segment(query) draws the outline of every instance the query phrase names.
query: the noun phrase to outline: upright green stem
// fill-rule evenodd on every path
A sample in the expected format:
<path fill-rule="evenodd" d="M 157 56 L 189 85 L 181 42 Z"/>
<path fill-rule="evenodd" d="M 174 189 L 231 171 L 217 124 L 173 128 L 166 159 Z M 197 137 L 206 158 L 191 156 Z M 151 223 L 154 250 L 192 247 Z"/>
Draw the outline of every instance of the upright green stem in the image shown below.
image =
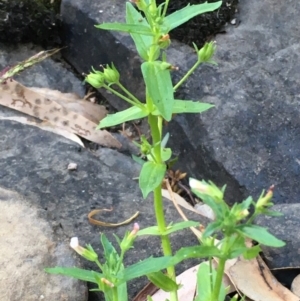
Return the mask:
<path fill-rule="evenodd" d="M 159 118 L 150 114 L 148 117 L 148 121 L 150 126 L 154 148 L 153 152 L 155 157 L 155 161 L 159 163 L 163 163 L 161 159 L 161 134 L 159 128 Z M 164 209 L 162 196 L 161 189 L 161 184 L 153 190 L 154 195 L 154 209 L 158 228 L 161 233 L 164 233 L 166 230 L 166 224 L 164 214 Z M 162 235 L 161 238 L 162 249 L 165 256 L 172 256 L 172 250 L 170 240 L 168 235 Z M 172 280 L 176 281 L 176 277 L 174 265 L 167 268 L 168 275 Z M 172 291 L 174 292 L 170 292 L 170 301 L 178 301 L 177 291 Z"/>
<path fill-rule="evenodd" d="M 224 234 L 225 236 L 224 243 L 221 248 L 223 255 L 225 255 L 224 257 L 219 259 L 217 271 L 216 278 L 213 289 L 212 297 L 212 301 L 214 301 L 218 300 L 221 288 L 223 278 L 224 274 L 225 266 L 230 246 L 229 245 L 227 237 L 226 239 L 226 234 Z"/>

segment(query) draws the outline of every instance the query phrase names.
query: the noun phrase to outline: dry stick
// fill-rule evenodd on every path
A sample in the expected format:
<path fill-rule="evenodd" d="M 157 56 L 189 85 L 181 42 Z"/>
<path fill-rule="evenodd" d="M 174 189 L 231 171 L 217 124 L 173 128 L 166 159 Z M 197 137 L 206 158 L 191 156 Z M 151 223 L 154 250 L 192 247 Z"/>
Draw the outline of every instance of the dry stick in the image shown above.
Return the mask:
<path fill-rule="evenodd" d="M 174 195 L 170 185 L 169 180 L 165 179 L 166 186 L 169 193 L 172 201 L 176 209 L 180 215 L 183 219 L 183 220 L 188 221 L 188 219 L 185 214 L 184 214 L 182 210 L 177 203 L 174 197 Z M 203 230 L 200 231 L 198 230 L 194 227 L 190 227 L 191 230 L 201 241 L 202 235 Z M 200 224 L 200 228 L 203 228 L 204 230 L 204 226 Z"/>

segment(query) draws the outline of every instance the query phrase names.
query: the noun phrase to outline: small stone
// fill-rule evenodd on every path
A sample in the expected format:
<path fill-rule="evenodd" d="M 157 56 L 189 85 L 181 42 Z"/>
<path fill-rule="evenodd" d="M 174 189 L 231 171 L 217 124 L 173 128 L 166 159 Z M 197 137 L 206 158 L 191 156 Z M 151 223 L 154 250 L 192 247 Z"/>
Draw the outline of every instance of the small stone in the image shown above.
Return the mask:
<path fill-rule="evenodd" d="M 235 18 L 230 21 L 231 25 L 236 25 L 236 18 Z"/>
<path fill-rule="evenodd" d="M 75 163 L 69 163 L 68 168 L 68 170 L 77 170 L 77 164 Z"/>

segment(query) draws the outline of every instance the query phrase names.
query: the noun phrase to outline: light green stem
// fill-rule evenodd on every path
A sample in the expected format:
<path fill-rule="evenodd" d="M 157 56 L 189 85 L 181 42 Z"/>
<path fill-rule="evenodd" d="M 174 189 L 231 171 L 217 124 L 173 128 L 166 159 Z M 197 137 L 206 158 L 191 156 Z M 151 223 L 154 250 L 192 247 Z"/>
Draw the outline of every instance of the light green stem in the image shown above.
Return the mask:
<path fill-rule="evenodd" d="M 143 106 L 138 103 L 137 103 L 129 98 L 123 95 L 107 85 L 102 86 L 107 90 L 114 94 L 120 98 L 124 100 L 134 106 L 142 107 Z"/>
<path fill-rule="evenodd" d="M 148 122 L 150 126 L 154 148 L 153 149 L 153 154 L 155 158 L 155 162 L 159 163 L 163 163 L 161 157 L 161 136 L 159 128 L 159 121 L 158 117 L 150 114 L 148 117 Z M 154 208 L 158 229 L 160 233 L 164 233 L 166 230 L 166 224 L 164 214 L 164 209 L 161 188 L 161 184 L 153 190 L 154 195 Z M 165 256 L 172 256 L 172 250 L 170 240 L 168 235 L 162 235 L 161 238 L 162 249 Z M 176 277 L 174 265 L 167 268 L 168 276 L 174 281 L 176 281 Z M 172 291 L 174 292 L 170 292 L 170 301 L 178 301 L 177 291 Z"/>
<path fill-rule="evenodd" d="M 182 78 L 173 88 L 174 92 L 186 81 L 189 77 L 197 68 L 201 63 L 201 61 L 197 61 L 193 66 Z"/>
<path fill-rule="evenodd" d="M 142 105 L 141 101 L 138 99 L 124 87 L 121 83 L 117 83 L 117 84 L 121 90 L 127 94 L 133 101 L 141 105 Z"/>
<path fill-rule="evenodd" d="M 216 278 L 213 289 L 212 300 L 210 301 L 216 301 L 218 300 L 222 284 L 224 274 L 225 266 L 227 260 L 228 254 L 230 247 L 229 243 L 229 239 L 227 239 L 231 236 L 227 236 L 226 233 L 224 233 L 225 237 L 224 242 L 221 248 L 222 254 L 223 252 L 224 257 L 219 259 L 217 271 Z"/>

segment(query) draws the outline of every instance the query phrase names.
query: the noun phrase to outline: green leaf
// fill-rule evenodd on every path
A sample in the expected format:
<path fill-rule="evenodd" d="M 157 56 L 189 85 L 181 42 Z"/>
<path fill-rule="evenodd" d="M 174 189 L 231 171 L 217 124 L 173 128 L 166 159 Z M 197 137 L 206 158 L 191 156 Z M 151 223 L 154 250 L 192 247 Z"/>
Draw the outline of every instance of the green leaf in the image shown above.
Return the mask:
<path fill-rule="evenodd" d="M 175 103 L 174 104 L 172 113 L 174 114 L 181 113 L 201 113 L 213 107 L 214 107 L 214 105 L 206 103 L 197 102 L 193 101 L 188 101 L 175 99 Z"/>
<path fill-rule="evenodd" d="M 160 114 L 166 121 L 171 121 L 174 103 L 173 87 L 170 73 L 170 69 L 164 68 L 165 62 L 156 61 L 154 62 L 144 62 L 141 67 L 144 80 L 146 84 L 147 90 L 149 95 Z"/>
<path fill-rule="evenodd" d="M 243 257 L 248 260 L 252 259 L 258 256 L 258 254 L 262 251 L 259 245 L 257 245 L 250 248 L 246 248 L 248 249 L 243 253 Z"/>
<path fill-rule="evenodd" d="M 264 245 L 274 247 L 281 247 L 285 246 L 285 242 L 276 238 L 276 237 L 269 233 L 265 228 L 255 225 L 243 225 L 239 227 L 237 231 L 242 234 Z"/>
<path fill-rule="evenodd" d="M 195 300 L 196 301 L 207 301 L 212 300 L 213 290 L 211 289 L 215 286 L 216 276 L 217 274 L 214 268 L 210 266 L 208 262 L 204 262 L 199 265 L 199 266 L 197 274 L 197 296 Z M 224 285 L 222 282 L 218 298 L 218 299 L 214 301 L 224 301 L 226 296 L 226 290 Z M 213 281 L 213 283 L 210 282 Z"/>
<path fill-rule="evenodd" d="M 153 42 L 153 41 L 152 37 L 138 34 L 136 33 L 131 33 L 131 37 L 133 40 L 135 44 L 137 50 L 139 54 L 144 60 L 148 60 L 148 52 Z M 130 2 L 126 2 L 126 22 L 129 24 L 134 24 L 138 25 L 149 26 L 147 22 L 143 16 L 138 12 Z"/>
<path fill-rule="evenodd" d="M 70 277 L 89 282 L 96 283 L 97 285 L 97 282 L 95 276 L 96 275 L 101 278 L 103 278 L 103 274 L 98 273 L 93 271 L 86 270 L 78 268 L 57 267 L 56 267 L 52 268 L 45 268 L 44 270 L 48 273 L 53 274 L 57 274 L 66 276 Z"/>
<path fill-rule="evenodd" d="M 161 153 L 162 157 L 162 161 L 164 162 L 168 161 L 171 157 L 172 156 L 172 152 L 171 148 L 163 148 Z"/>
<path fill-rule="evenodd" d="M 184 8 L 173 13 L 165 17 L 164 22 L 163 24 L 169 28 L 169 30 L 171 30 L 183 24 L 192 18 L 200 14 L 213 11 L 220 7 L 222 3 L 222 1 L 217 1 L 219 2 L 210 3 L 204 2 L 206 3 L 194 5 L 189 5 Z"/>
<path fill-rule="evenodd" d="M 112 244 L 103 233 L 102 233 L 100 237 L 101 243 L 103 247 L 105 260 L 106 260 L 107 265 L 111 271 L 112 272 L 116 267 L 117 266 L 120 259 L 120 258 L 116 250 Z"/>
<path fill-rule="evenodd" d="M 132 157 L 133 160 L 140 165 L 143 165 L 145 163 L 145 159 L 144 161 L 141 157 L 139 157 L 133 154 Z"/>
<path fill-rule="evenodd" d="M 162 233 L 159 231 L 157 226 L 148 227 L 138 231 L 138 236 L 147 235 L 156 235 L 154 236 L 168 235 L 172 233 L 186 228 L 193 227 L 197 227 L 199 224 L 199 222 L 191 221 L 185 221 L 174 224 L 173 224 L 167 227 L 167 230 L 163 233 Z"/>
<path fill-rule="evenodd" d="M 162 181 L 165 175 L 166 169 L 166 165 L 164 164 L 160 164 L 153 162 L 149 161 L 143 164 L 139 178 L 139 186 L 142 192 L 144 198 L 146 198 L 148 194 L 161 184 Z"/>
<path fill-rule="evenodd" d="M 138 119 L 143 118 L 148 115 L 148 113 L 146 109 L 144 110 L 139 107 L 134 106 L 125 110 L 112 114 L 107 115 L 104 119 L 101 120 L 97 128 L 97 129 L 101 129 L 107 127 L 109 127 L 124 123 L 125 122 Z"/>
<path fill-rule="evenodd" d="M 124 269 L 124 270 L 117 274 L 117 278 L 122 279 L 122 281 L 127 281 L 152 273 L 157 272 L 168 267 L 173 264 L 172 263 L 172 257 L 170 256 L 164 256 L 166 257 L 161 257 L 155 258 L 151 257 L 130 266 Z"/>
<path fill-rule="evenodd" d="M 208 225 L 205 229 L 204 233 L 203 234 L 203 238 L 209 237 L 210 236 L 215 232 L 218 230 L 221 230 L 222 224 L 222 222 L 218 220 L 213 222 L 212 222 L 208 224 Z"/>
<path fill-rule="evenodd" d="M 179 285 L 163 273 L 160 271 L 146 275 L 150 282 L 151 282 L 157 287 L 167 292 L 169 292 L 177 290 L 179 287 Z"/>
<path fill-rule="evenodd" d="M 124 32 L 133 33 L 141 35 L 153 36 L 153 34 L 149 26 L 145 26 L 140 24 L 135 24 L 117 23 L 101 23 L 103 24 L 95 25 L 95 27 L 99 29 L 117 31 Z"/>
<path fill-rule="evenodd" d="M 215 256 L 221 258 L 222 256 L 221 252 L 220 251 L 217 247 L 213 246 L 205 246 L 201 245 L 199 246 L 185 247 L 176 252 L 176 253 L 173 257 L 173 264 L 175 265 L 182 261 L 186 259 L 193 258 L 200 258 L 211 257 Z"/>

